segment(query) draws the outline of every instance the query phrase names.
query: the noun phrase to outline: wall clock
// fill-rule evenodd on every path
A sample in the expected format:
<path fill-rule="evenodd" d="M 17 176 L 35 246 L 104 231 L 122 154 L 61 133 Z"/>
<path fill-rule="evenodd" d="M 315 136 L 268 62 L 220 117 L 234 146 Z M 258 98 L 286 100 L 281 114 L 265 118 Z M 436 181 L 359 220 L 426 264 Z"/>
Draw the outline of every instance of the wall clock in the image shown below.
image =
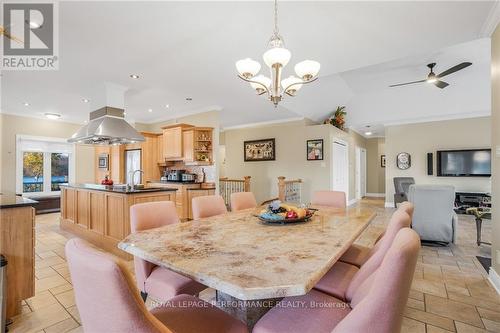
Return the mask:
<path fill-rule="evenodd" d="M 402 170 L 405 170 L 410 168 L 411 164 L 411 158 L 410 154 L 405 152 L 402 152 L 397 155 L 397 167 Z"/>

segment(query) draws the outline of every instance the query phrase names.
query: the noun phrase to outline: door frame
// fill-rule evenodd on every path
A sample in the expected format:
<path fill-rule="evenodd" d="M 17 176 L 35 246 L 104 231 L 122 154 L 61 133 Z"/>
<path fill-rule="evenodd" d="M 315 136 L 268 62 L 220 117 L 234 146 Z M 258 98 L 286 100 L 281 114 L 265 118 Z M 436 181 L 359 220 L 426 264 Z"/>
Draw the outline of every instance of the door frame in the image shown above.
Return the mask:
<path fill-rule="evenodd" d="M 346 141 L 341 139 L 335 138 L 332 140 L 331 157 L 331 167 L 330 174 L 332 178 L 330 184 L 331 190 L 335 190 L 334 185 L 335 185 L 334 170 L 335 161 L 334 163 L 335 156 L 334 155 L 335 144 L 339 144 L 345 146 L 346 150 L 346 169 L 345 167 L 346 173 L 347 184 L 346 189 L 346 200 L 349 201 L 350 178 L 349 165 L 349 143 Z"/>
<path fill-rule="evenodd" d="M 362 199 L 363 196 L 366 196 L 367 180 L 367 159 L 366 161 L 367 156 L 366 149 L 362 147 L 356 146 L 355 149 L 356 153 L 355 172 L 355 187 L 356 199 Z M 364 172 L 364 184 L 362 188 L 361 184 L 361 176 Z M 363 166 L 361 161 L 364 161 Z M 364 156 L 364 159 L 361 157 Z"/>

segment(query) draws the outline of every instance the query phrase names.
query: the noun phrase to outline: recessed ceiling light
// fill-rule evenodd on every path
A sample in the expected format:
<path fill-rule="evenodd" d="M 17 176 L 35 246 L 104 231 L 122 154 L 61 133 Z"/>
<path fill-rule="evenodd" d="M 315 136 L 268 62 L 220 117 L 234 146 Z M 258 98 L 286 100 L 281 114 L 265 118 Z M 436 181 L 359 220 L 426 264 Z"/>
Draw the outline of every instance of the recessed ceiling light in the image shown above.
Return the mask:
<path fill-rule="evenodd" d="M 46 118 L 54 120 L 62 118 L 60 114 L 52 113 L 46 113 L 44 114 Z"/>
<path fill-rule="evenodd" d="M 148 112 L 152 113 L 153 111 L 154 110 L 150 108 L 149 110 L 148 108 Z"/>
<path fill-rule="evenodd" d="M 139 79 L 140 77 L 140 76 L 136 74 L 132 74 L 129 76 L 133 79 Z"/>
<path fill-rule="evenodd" d="M 124 117 L 127 113 L 125 112 L 123 112 Z"/>
<path fill-rule="evenodd" d="M 190 97 L 187 97 L 186 100 L 187 101 L 191 101 L 194 100 Z"/>
<path fill-rule="evenodd" d="M 366 134 L 365 135 L 369 136 L 373 134 L 372 132 L 368 131 L 364 133 Z"/>
<path fill-rule="evenodd" d="M 165 108 L 169 108 L 169 104 L 167 104 L 166 103 Z"/>
<path fill-rule="evenodd" d="M 27 107 L 30 106 L 30 103 L 26 102 L 24 102 L 23 105 Z"/>
<path fill-rule="evenodd" d="M 87 103 L 89 103 L 89 99 L 85 98 L 84 99 L 83 97 L 82 102 Z"/>

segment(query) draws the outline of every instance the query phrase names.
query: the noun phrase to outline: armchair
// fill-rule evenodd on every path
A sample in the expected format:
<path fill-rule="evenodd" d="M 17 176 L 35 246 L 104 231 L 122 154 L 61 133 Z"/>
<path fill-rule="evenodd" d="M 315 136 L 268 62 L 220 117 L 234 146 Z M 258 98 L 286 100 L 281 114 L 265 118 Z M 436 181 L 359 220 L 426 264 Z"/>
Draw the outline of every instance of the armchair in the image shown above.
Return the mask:
<path fill-rule="evenodd" d="M 412 223 L 412 227 L 420 236 L 421 240 L 446 244 L 450 242 L 455 243 L 456 233 L 457 216 L 454 211 L 455 191 L 453 186 L 445 185 L 411 185 L 409 188 L 409 201 L 413 203 L 415 207 Z"/>
<path fill-rule="evenodd" d="M 414 178 L 412 177 L 394 177 L 393 180 L 395 188 L 394 201 L 395 208 L 397 208 L 397 204 L 406 201 L 408 201 L 408 190 L 410 185 L 415 184 Z"/>

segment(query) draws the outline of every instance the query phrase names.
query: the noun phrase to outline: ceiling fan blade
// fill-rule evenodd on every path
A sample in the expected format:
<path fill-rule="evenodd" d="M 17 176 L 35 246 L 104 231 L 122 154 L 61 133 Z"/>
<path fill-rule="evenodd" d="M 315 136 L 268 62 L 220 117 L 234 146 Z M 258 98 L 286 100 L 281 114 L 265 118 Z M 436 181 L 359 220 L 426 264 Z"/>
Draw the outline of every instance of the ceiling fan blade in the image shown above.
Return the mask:
<path fill-rule="evenodd" d="M 423 80 L 416 81 L 404 83 L 391 85 L 388 87 L 394 87 L 407 85 L 419 83 L 425 82 L 426 81 L 425 79 Z"/>
<path fill-rule="evenodd" d="M 445 71 L 437 75 L 440 78 L 456 72 L 472 65 L 472 63 L 470 62 L 464 62 L 452 67 Z"/>
<path fill-rule="evenodd" d="M 447 87 L 448 85 L 449 87 L 449 84 L 443 81 L 437 80 L 439 81 L 434 82 L 434 85 L 437 87 L 442 89 Z"/>

